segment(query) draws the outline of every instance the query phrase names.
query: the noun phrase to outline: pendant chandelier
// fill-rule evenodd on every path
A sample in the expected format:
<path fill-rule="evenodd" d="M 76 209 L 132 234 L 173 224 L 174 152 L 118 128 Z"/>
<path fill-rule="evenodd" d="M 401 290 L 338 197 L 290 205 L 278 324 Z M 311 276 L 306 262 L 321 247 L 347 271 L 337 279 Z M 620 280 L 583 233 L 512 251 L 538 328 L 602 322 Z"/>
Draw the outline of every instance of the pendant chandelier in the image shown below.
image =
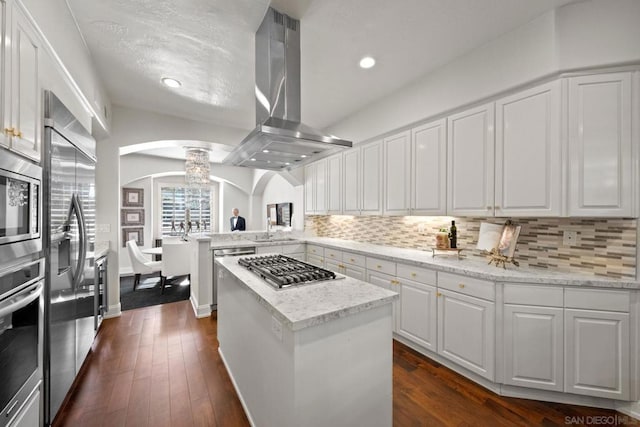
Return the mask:
<path fill-rule="evenodd" d="M 201 148 L 187 148 L 186 152 L 185 171 L 185 180 L 188 188 L 193 189 L 197 189 L 208 188 L 210 184 L 210 173 L 209 150 Z"/>

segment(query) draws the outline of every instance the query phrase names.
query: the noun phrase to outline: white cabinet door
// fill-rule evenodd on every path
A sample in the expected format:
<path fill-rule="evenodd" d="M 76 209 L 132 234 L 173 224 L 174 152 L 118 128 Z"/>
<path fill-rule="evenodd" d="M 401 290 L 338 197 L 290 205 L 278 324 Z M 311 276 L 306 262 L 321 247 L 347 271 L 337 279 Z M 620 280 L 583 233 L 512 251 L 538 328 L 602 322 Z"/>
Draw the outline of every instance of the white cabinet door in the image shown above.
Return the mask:
<path fill-rule="evenodd" d="M 383 142 L 384 148 L 384 215 L 408 215 L 410 212 L 410 187 L 411 169 L 410 165 L 411 155 L 411 135 L 410 130 L 390 137 L 385 138 Z"/>
<path fill-rule="evenodd" d="M 362 172 L 361 195 L 362 199 L 361 206 L 361 214 L 370 215 L 382 215 L 382 190 L 383 176 L 382 172 L 383 156 L 383 145 L 381 140 L 361 147 L 362 165 Z"/>
<path fill-rule="evenodd" d="M 437 340 L 438 354 L 477 374 L 490 380 L 494 381 L 495 359 L 495 304 L 492 302 L 446 290 L 439 288 L 437 313 L 438 319 L 438 335 Z"/>
<path fill-rule="evenodd" d="M 12 54 L 11 71 L 11 114 L 9 118 L 10 125 L 4 127 L 12 130 L 11 149 L 38 162 L 41 158 L 42 110 L 42 101 L 39 74 L 39 45 L 36 33 L 24 14 L 21 4 L 15 3 L 12 12 L 12 31 L 11 50 Z"/>
<path fill-rule="evenodd" d="M 560 116 L 561 95 L 560 82 L 556 81 L 530 89 L 502 99 L 496 102 L 495 216 L 560 216 L 562 199 L 561 158 L 562 158 Z"/>
<path fill-rule="evenodd" d="M 325 262 L 324 268 L 336 273 L 345 274 L 345 272 L 344 265 L 337 261 L 327 259 Z"/>
<path fill-rule="evenodd" d="M 7 130 L 10 126 L 9 120 L 10 114 L 10 87 L 11 83 L 10 79 L 11 65 L 11 46 L 9 42 L 11 38 L 10 30 L 11 26 L 7 24 L 11 22 L 10 11 L 7 10 L 6 4 L 3 0 L 0 4 L 0 52 L 2 64 L 0 68 L 0 124 L 2 127 L 2 131 L 0 131 L 0 146 L 9 147 L 10 140 L 10 136 Z"/>
<path fill-rule="evenodd" d="M 360 173 L 361 169 L 360 158 L 360 148 L 355 148 L 345 152 L 343 155 L 343 213 L 349 215 L 359 215 L 361 206 Z"/>
<path fill-rule="evenodd" d="M 405 279 L 398 279 L 399 285 L 396 289 L 399 289 L 400 297 L 397 307 L 397 319 L 398 327 L 397 333 L 417 343 L 426 348 L 435 352 L 437 349 L 436 343 L 437 335 L 437 318 L 436 314 L 437 306 L 436 287 L 420 283 Z"/>
<path fill-rule="evenodd" d="M 327 208 L 327 199 L 326 201 L 327 193 L 326 189 L 327 183 L 327 159 L 323 159 L 315 162 L 315 179 L 314 183 L 315 211 L 316 214 L 326 214 Z"/>
<path fill-rule="evenodd" d="M 628 400 L 630 392 L 630 363 L 629 354 L 630 350 L 629 313 L 624 313 L 589 310 L 565 309 L 565 343 L 566 355 L 565 392 L 613 399 Z"/>
<path fill-rule="evenodd" d="M 564 385 L 563 360 L 564 360 L 563 309 L 559 307 L 546 307 L 504 304 L 504 384 L 562 392 Z"/>
<path fill-rule="evenodd" d="M 382 273 L 372 272 L 367 272 L 367 282 L 385 289 L 398 292 L 398 290 L 395 286 L 396 282 L 396 277 Z M 398 315 L 398 302 L 394 301 L 392 304 L 392 324 L 393 332 L 398 332 L 398 323 L 397 319 Z"/>
<path fill-rule="evenodd" d="M 490 103 L 449 117 L 447 134 L 448 144 L 448 150 L 447 215 L 467 215 L 494 216 L 494 104 Z"/>
<path fill-rule="evenodd" d="M 631 83 L 631 73 L 615 73 L 569 78 L 569 216 L 604 216 L 627 217 L 633 215 L 632 202 L 633 183 L 631 130 L 632 122 Z"/>
<path fill-rule="evenodd" d="M 304 171 L 305 175 L 304 180 L 305 214 L 315 214 L 315 190 L 314 186 L 315 178 L 315 163 L 309 164 L 304 167 Z"/>
<path fill-rule="evenodd" d="M 446 126 L 446 119 L 444 119 L 412 129 L 411 158 L 411 215 L 446 215 L 446 194 L 447 188 L 446 161 L 447 157 Z"/>
<path fill-rule="evenodd" d="M 329 214 L 342 214 L 342 153 L 327 159 L 327 210 Z"/>
<path fill-rule="evenodd" d="M 365 269 L 361 267 L 351 265 L 347 264 L 343 264 L 344 266 L 344 273 L 346 276 L 354 278 L 360 280 L 365 281 L 366 279 Z"/>

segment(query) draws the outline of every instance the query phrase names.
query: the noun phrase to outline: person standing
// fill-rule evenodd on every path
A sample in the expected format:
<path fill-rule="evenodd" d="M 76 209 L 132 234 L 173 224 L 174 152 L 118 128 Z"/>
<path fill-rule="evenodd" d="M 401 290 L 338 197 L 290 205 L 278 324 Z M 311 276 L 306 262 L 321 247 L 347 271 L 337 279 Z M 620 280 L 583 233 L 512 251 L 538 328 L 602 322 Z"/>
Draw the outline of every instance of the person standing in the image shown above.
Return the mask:
<path fill-rule="evenodd" d="M 246 229 L 246 223 L 244 218 L 240 216 L 239 217 L 239 212 L 238 208 L 234 208 L 232 211 L 233 216 L 230 219 L 231 231 L 245 231 Z"/>

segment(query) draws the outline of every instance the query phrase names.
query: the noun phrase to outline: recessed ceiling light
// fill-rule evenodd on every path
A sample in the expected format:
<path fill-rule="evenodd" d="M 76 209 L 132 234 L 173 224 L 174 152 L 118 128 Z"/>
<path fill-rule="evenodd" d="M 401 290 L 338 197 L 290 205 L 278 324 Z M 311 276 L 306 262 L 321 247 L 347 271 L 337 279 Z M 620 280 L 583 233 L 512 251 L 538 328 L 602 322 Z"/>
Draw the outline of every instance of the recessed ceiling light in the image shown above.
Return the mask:
<path fill-rule="evenodd" d="M 265 149 L 264 151 L 263 149 L 263 153 L 269 153 L 269 150 Z"/>
<path fill-rule="evenodd" d="M 254 158 L 249 159 L 252 161 L 256 161 L 256 159 Z"/>
<path fill-rule="evenodd" d="M 299 156 L 302 158 L 306 158 L 307 156 L 303 154 L 304 155 Z"/>
<path fill-rule="evenodd" d="M 290 165 L 290 163 L 288 162 L 286 162 L 285 165 Z"/>
<path fill-rule="evenodd" d="M 167 77 L 165 77 L 161 79 L 162 83 L 167 86 L 170 87 L 174 88 L 181 87 L 181 82 L 175 79 Z"/>
<path fill-rule="evenodd" d="M 376 62 L 374 58 L 369 56 L 366 56 L 361 59 L 359 63 L 359 66 L 364 69 L 368 69 L 373 67 L 374 66 Z"/>

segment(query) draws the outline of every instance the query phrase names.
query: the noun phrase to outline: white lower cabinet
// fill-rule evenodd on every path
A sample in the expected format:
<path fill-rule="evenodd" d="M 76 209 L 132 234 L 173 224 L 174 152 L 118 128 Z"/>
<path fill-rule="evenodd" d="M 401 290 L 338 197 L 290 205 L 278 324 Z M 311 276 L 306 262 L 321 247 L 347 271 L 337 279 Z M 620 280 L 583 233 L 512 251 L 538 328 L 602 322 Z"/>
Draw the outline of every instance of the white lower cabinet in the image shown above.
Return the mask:
<path fill-rule="evenodd" d="M 625 313 L 594 310 L 565 309 L 565 337 L 566 359 L 565 392 L 613 399 L 628 400 L 630 396 L 630 349 L 629 314 Z"/>
<path fill-rule="evenodd" d="M 440 289 L 438 295 L 437 316 L 438 320 L 437 324 L 438 330 L 437 342 L 438 354 L 479 375 L 493 381 L 495 368 L 495 303 L 448 290 Z"/>
<path fill-rule="evenodd" d="M 554 391 L 563 391 L 563 360 L 564 356 L 563 345 L 563 308 L 505 304 L 503 313 L 504 331 L 504 384 Z"/>
<path fill-rule="evenodd" d="M 402 336 L 411 340 L 432 351 L 436 352 L 437 332 L 437 308 L 436 295 L 437 291 L 435 286 L 428 285 L 405 279 L 398 279 L 399 285 L 395 290 L 399 290 L 400 298 L 398 302 L 397 327 L 397 333 Z"/>
<path fill-rule="evenodd" d="M 397 291 L 395 285 L 397 281 L 395 277 L 387 274 L 376 272 L 371 272 L 367 271 L 367 282 L 385 289 L 393 291 Z M 398 323 L 397 319 L 398 315 L 398 301 L 394 301 L 392 304 L 393 332 L 398 332 Z"/>

